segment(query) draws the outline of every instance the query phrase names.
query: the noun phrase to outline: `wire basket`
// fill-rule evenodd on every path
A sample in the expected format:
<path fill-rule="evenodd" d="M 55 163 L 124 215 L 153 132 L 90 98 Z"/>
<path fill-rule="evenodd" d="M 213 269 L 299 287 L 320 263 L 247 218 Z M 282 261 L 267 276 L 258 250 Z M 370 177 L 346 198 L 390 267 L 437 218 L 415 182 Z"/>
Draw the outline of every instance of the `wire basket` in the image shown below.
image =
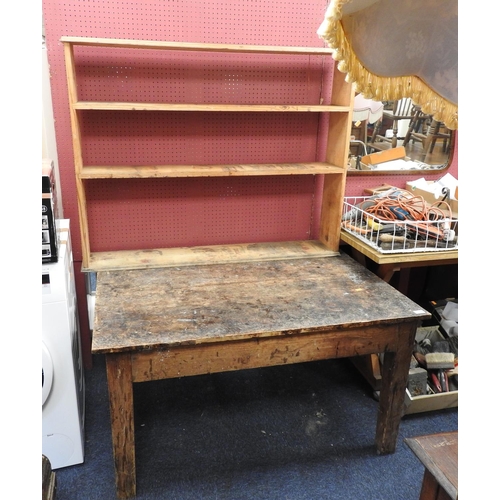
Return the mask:
<path fill-rule="evenodd" d="M 401 189 L 393 189 L 368 197 L 345 197 L 344 202 L 341 228 L 382 253 L 404 253 L 433 251 L 435 252 L 458 249 L 458 218 L 453 218 L 452 210 L 446 201 L 442 200 L 430 205 L 420 196 L 415 196 L 411 192 Z"/>

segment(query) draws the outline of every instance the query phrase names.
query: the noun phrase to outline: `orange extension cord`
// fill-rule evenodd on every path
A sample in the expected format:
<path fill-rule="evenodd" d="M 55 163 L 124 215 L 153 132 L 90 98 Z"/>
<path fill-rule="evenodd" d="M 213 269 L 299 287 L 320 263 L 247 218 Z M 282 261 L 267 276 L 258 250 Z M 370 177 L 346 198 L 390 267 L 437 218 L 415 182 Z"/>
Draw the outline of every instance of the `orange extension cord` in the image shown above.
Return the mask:
<path fill-rule="evenodd" d="M 413 221 L 434 221 L 447 218 L 445 213 L 438 207 L 443 204 L 447 207 L 450 220 L 452 217 L 452 213 L 450 205 L 443 201 L 439 201 L 429 206 L 422 196 L 416 196 L 408 191 L 402 190 L 398 190 L 398 195 L 395 197 L 383 196 L 372 199 L 373 203 L 363 211 L 372 214 L 373 217 L 382 221 L 389 221 L 402 220 L 397 217 L 397 212 L 409 214 L 403 218 Z"/>

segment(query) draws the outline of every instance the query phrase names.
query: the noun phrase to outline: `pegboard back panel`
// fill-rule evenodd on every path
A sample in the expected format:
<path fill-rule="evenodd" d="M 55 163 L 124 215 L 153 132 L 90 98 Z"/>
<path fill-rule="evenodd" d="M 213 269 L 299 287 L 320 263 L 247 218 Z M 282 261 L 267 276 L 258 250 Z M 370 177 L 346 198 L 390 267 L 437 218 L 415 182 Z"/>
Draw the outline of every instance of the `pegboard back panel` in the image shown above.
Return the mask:
<path fill-rule="evenodd" d="M 310 113 L 191 113 L 175 112 L 169 113 L 148 111 L 131 113 L 123 111 L 115 112 L 92 111 L 85 113 L 82 121 L 82 138 L 84 163 L 88 165 L 115 165 L 210 164 L 302 162 L 315 161 L 317 154 L 318 115 Z"/>
<path fill-rule="evenodd" d="M 131 250 L 256 242 L 265 242 L 309 239 L 311 214 L 310 194 L 314 187 L 314 176 L 267 177 L 265 183 L 259 178 L 197 178 L 185 183 L 185 179 L 115 179 L 112 184 L 104 180 L 85 181 L 91 185 L 87 197 L 89 221 L 89 229 L 93 236 L 93 251 Z"/>
<path fill-rule="evenodd" d="M 124 101 L 133 102 L 211 104 L 318 104 L 323 100 L 327 102 L 328 88 L 324 88 L 331 80 L 331 73 L 324 74 L 332 69 L 333 61 L 330 56 L 309 55 L 232 53 L 97 47 L 91 46 L 74 46 L 74 52 L 79 99 L 85 101 Z"/>

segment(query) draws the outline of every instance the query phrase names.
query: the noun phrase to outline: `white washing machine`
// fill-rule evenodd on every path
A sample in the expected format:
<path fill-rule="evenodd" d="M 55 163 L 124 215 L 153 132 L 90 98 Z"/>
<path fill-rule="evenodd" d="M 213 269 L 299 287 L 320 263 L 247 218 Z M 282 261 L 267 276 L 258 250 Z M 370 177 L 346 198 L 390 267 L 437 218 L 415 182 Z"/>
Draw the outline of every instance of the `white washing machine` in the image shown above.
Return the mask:
<path fill-rule="evenodd" d="M 58 262 L 54 263 L 42 264 L 42 454 L 48 458 L 53 469 L 79 464 L 84 461 L 85 386 L 83 367 L 71 244 L 69 220 L 63 219 L 56 222 L 60 241 Z"/>

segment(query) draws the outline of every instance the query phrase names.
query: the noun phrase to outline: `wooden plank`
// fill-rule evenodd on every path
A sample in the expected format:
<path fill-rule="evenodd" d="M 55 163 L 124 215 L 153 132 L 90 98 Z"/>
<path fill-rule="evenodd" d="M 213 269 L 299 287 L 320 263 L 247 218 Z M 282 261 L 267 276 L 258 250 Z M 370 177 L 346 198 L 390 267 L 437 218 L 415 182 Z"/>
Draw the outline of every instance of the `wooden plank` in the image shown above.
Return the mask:
<path fill-rule="evenodd" d="M 329 114 L 327 137 L 326 162 L 341 166 L 344 170 L 344 175 L 341 177 L 325 176 L 322 199 L 319 232 L 319 240 L 333 251 L 338 251 L 340 242 L 340 227 L 344 198 L 347 170 L 347 165 L 350 146 L 350 137 L 352 121 L 352 110 L 354 99 L 354 89 L 351 83 L 345 81 L 345 76 L 338 71 L 336 64 L 332 87 L 331 102 L 349 107 L 348 113 L 342 114 Z"/>
<path fill-rule="evenodd" d="M 82 263 L 84 267 L 88 265 L 90 254 L 90 248 L 86 197 L 85 188 L 79 176 L 83 166 L 83 157 L 81 139 L 81 130 L 77 112 L 74 106 L 78 99 L 77 85 L 75 65 L 73 47 L 66 43 L 64 46 L 64 52 L 68 91 L 69 107 L 72 136 L 76 189 L 78 210 L 79 214 L 82 257 Z"/>
<path fill-rule="evenodd" d="M 258 243 L 189 247 L 167 248 L 147 250 L 116 251 L 91 253 L 88 267 L 81 269 L 85 272 L 94 271 L 135 269 L 212 264 L 221 264 L 237 262 L 269 261 L 274 260 L 295 259 L 307 257 L 319 258 L 337 256 L 339 252 L 333 252 L 317 241 L 313 240 L 266 243 Z"/>
<path fill-rule="evenodd" d="M 335 63 L 330 102 L 332 105 L 336 105 L 348 108 L 348 113 L 344 114 L 331 114 L 329 117 L 329 125 L 327 137 L 327 142 L 326 161 L 335 164 L 340 165 L 347 169 L 347 162 L 350 149 L 350 140 L 352 125 L 352 115 L 355 91 L 353 85 L 345 80 L 345 75 L 338 70 L 338 63 Z"/>
<path fill-rule="evenodd" d="M 319 234 L 319 240 L 332 251 L 339 251 L 340 241 L 341 219 L 344 192 L 346 180 L 346 170 L 344 170 L 342 176 L 335 175 L 325 175 L 323 189 Z"/>
<path fill-rule="evenodd" d="M 101 110 L 118 111 L 122 110 L 139 111 L 183 111 L 226 112 L 328 112 L 349 113 L 349 107 L 345 106 L 319 105 L 275 105 L 253 104 L 199 104 L 177 103 L 117 102 L 100 102 L 80 101 L 74 103 L 73 107 L 77 110 Z"/>
<path fill-rule="evenodd" d="M 397 345 L 398 330 L 376 326 L 366 328 L 316 333 L 305 333 L 297 335 L 278 336 L 263 338 L 256 337 L 245 341 L 218 342 L 202 345 L 171 347 L 159 350 L 133 353 L 133 382 L 142 382 L 170 378 L 281 365 L 343 357 L 347 357 L 355 350 L 361 354 L 370 353 L 374 350 L 382 350 Z"/>
<path fill-rule="evenodd" d="M 351 83 L 346 81 L 346 74 L 338 70 L 338 62 L 335 62 L 334 71 L 334 75 L 332 83 L 331 99 L 330 103 L 342 106 L 348 106 L 352 110 L 354 98 L 354 89 Z M 348 127 L 346 132 L 350 135 L 352 127 Z M 350 117 L 349 121 L 351 121 Z"/>
<path fill-rule="evenodd" d="M 230 52 L 263 53 L 287 54 L 304 55 L 326 55 L 330 56 L 334 53 L 332 49 L 323 47 L 302 47 L 280 46 L 247 45 L 233 44 L 198 43 L 140 40 L 101 38 L 81 37 L 63 36 L 59 41 L 74 45 L 142 49 L 176 50 L 193 51 Z"/>
<path fill-rule="evenodd" d="M 120 498 L 128 498 L 136 495 L 135 448 L 134 419 L 133 402 L 132 369 L 130 355 L 126 353 L 106 357 L 106 363 L 110 410 L 112 440 L 115 468 L 115 475 L 117 495 Z"/>
<path fill-rule="evenodd" d="M 343 174 L 343 169 L 334 165 L 323 162 L 308 162 L 306 163 L 260 164 L 205 165 L 144 165 L 84 166 L 80 174 L 80 179 L 125 178 L 203 177 L 259 176 L 276 175 L 305 175 L 328 174 L 332 173 Z"/>

